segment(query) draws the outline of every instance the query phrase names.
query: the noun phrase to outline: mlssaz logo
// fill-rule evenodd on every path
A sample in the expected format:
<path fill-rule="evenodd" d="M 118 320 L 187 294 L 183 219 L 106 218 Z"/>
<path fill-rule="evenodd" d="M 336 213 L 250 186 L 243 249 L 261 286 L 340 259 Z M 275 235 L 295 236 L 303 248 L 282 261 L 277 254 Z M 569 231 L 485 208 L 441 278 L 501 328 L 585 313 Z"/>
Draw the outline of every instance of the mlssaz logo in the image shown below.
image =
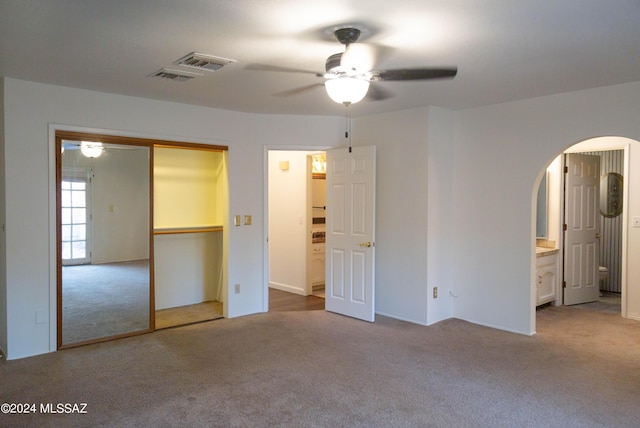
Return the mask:
<path fill-rule="evenodd" d="M 88 413 L 86 409 L 87 409 L 87 403 L 40 403 L 40 413 L 57 414 L 84 414 Z"/>

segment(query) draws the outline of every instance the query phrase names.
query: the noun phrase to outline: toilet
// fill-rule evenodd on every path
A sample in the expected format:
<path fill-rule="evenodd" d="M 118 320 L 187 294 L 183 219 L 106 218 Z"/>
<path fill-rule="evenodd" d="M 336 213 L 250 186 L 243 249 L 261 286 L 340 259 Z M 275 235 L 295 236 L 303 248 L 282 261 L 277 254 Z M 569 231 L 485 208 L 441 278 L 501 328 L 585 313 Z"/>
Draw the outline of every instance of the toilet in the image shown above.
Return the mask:
<path fill-rule="evenodd" d="M 600 287 L 598 288 L 602 289 L 602 282 L 608 280 L 608 268 L 603 266 L 599 266 L 599 279 Z"/>

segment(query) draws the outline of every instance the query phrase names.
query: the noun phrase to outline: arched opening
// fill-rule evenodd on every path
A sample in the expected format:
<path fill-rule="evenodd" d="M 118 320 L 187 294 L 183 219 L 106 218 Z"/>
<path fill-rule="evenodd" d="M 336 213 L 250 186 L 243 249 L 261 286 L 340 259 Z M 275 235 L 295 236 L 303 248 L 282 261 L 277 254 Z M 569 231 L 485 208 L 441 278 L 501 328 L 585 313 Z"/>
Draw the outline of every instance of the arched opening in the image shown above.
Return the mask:
<path fill-rule="evenodd" d="M 576 272 L 580 275 L 585 275 L 574 265 L 575 260 L 566 248 L 570 241 L 564 229 L 571 227 L 573 202 L 568 204 L 565 186 L 565 170 L 566 155 L 572 156 L 579 154 L 598 157 L 600 161 L 597 172 L 598 180 L 598 197 L 604 202 L 598 206 L 595 220 L 598 224 L 598 258 L 595 272 L 592 277 L 598 288 L 598 300 L 604 304 L 598 307 L 610 310 L 615 307 L 605 303 L 619 302 L 618 311 L 623 317 L 638 319 L 635 315 L 640 300 L 635 297 L 637 293 L 630 278 L 635 278 L 635 274 L 629 275 L 628 254 L 638 246 L 635 239 L 630 239 L 629 228 L 634 226 L 633 208 L 639 203 L 632 196 L 638 193 L 639 184 L 629 179 L 636 163 L 640 164 L 637 152 L 640 148 L 638 141 L 622 137 L 598 137 L 583 141 L 566 148 L 541 169 L 532 190 L 532 239 L 534 251 L 532 265 L 532 301 L 534 309 L 543 305 L 564 305 L 572 302 L 566 299 L 567 290 L 574 282 L 567 284 L 567 278 Z M 556 270 L 546 271 L 539 258 L 556 254 Z M 609 176 L 617 179 L 609 184 Z M 549 283 L 555 271 L 555 278 Z M 551 296 L 549 286 L 553 287 Z M 540 221 L 541 216 L 545 221 Z"/>

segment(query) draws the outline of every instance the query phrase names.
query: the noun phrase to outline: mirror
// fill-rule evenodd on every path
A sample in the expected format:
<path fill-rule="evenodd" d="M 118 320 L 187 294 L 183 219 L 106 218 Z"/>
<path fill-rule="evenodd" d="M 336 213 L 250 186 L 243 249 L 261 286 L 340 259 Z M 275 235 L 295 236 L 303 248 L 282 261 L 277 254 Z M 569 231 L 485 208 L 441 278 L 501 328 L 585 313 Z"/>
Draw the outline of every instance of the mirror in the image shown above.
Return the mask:
<path fill-rule="evenodd" d="M 621 214 L 623 209 L 623 196 L 622 192 L 623 188 L 623 177 L 617 173 L 610 172 L 602 175 L 600 182 L 600 211 L 603 216 L 608 217 L 615 217 Z"/>
<path fill-rule="evenodd" d="M 541 238 L 547 238 L 547 218 L 548 200 L 547 195 L 548 191 L 547 186 L 547 177 L 548 171 L 543 176 L 538 189 L 537 198 L 536 225 L 536 237 Z"/>
<path fill-rule="evenodd" d="M 153 263 L 150 253 L 152 239 L 151 228 L 151 146 L 128 143 L 124 140 L 106 137 L 85 134 L 80 136 L 58 133 L 56 137 L 58 158 L 57 168 L 58 292 L 58 348 L 66 347 L 151 331 L 153 326 L 151 268 Z"/>

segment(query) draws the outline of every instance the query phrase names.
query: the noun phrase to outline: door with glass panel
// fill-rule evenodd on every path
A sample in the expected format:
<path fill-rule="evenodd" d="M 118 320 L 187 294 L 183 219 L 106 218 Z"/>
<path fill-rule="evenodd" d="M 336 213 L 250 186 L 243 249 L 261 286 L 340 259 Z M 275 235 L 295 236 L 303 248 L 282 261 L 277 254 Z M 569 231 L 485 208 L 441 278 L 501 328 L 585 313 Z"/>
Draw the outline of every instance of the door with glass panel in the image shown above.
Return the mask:
<path fill-rule="evenodd" d="M 63 176 L 61 184 L 61 221 L 62 261 L 63 265 L 74 265 L 91 263 L 90 226 L 91 213 L 90 208 L 90 198 L 91 170 L 83 170 L 63 169 Z"/>

